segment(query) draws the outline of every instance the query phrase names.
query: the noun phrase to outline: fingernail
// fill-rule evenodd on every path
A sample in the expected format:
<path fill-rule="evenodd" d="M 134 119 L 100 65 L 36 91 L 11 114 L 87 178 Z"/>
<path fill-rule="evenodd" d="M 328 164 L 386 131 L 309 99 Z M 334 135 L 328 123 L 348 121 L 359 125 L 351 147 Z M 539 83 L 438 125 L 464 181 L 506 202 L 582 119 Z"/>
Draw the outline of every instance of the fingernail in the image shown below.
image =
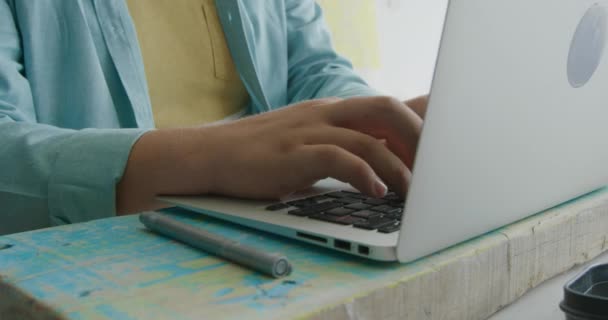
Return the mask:
<path fill-rule="evenodd" d="M 374 190 L 377 197 L 383 197 L 386 195 L 387 191 L 388 190 L 386 185 L 379 179 L 376 179 L 374 185 Z"/>

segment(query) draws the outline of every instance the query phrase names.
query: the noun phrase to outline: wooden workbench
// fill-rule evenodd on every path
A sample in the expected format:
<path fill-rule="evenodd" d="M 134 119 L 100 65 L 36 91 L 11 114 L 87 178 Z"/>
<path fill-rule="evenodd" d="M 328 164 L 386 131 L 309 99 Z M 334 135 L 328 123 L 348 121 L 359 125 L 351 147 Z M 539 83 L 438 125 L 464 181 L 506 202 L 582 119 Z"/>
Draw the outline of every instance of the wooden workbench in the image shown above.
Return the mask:
<path fill-rule="evenodd" d="M 608 189 L 602 189 L 583 197 L 431 256 L 405 265 L 372 262 L 229 224 L 196 214 L 176 213 L 180 219 L 220 234 L 246 241 L 254 246 L 284 253 L 295 266 L 295 272 L 287 278 L 275 280 L 145 231 L 135 216 L 107 219 L 0 237 L 0 319 L 167 319 L 404 319 L 484 319 L 543 281 L 599 254 L 608 247 Z"/>

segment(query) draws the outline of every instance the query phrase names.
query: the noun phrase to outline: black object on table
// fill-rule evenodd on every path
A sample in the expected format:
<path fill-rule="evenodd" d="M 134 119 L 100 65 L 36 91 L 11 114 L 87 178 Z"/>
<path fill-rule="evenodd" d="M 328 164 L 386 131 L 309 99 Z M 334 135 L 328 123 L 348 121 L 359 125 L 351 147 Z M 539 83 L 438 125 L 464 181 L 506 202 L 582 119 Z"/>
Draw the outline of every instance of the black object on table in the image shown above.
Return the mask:
<path fill-rule="evenodd" d="M 560 304 L 561 310 L 565 312 L 567 320 L 608 320 L 608 264 L 601 264 L 591 266 L 567 283 L 564 287 L 564 299 Z"/>

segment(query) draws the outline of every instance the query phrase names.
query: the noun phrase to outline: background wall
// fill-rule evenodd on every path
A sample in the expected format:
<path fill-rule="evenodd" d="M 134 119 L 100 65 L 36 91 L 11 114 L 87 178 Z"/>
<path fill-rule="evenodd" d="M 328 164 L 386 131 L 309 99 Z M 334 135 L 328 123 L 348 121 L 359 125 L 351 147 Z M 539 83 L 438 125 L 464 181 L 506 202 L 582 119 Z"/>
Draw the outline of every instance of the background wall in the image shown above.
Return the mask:
<path fill-rule="evenodd" d="M 317 0 L 323 9 L 338 52 L 351 59 L 356 69 L 371 85 L 387 94 L 404 99 L 429 92 L 448 0 Z"/>

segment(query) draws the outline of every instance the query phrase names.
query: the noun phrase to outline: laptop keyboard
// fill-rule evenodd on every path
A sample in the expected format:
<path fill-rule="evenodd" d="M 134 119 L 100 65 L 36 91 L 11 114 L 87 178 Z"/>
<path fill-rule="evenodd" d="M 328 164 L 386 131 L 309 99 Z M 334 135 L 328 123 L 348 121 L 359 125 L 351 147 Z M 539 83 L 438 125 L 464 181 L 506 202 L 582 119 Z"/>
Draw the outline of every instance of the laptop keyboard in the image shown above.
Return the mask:
<path fill-rule="evenodd" d="M 359 193 L 347 191 L 338 191 L 283 203 L 276 203 L 265 208 L 269 211 L 287 211 L 287 214 L 305 218 L 313 219 L 346 226 L 351 225 L 356 228 L 364 229 L 372 231 L 376 230 L 382 233 L 391 233 L 399 230 L 404 204 L 404 200 L 399 198 L 394 192 L 390 192 L 383 198 L 373 198 L 365 196 Z"/>

